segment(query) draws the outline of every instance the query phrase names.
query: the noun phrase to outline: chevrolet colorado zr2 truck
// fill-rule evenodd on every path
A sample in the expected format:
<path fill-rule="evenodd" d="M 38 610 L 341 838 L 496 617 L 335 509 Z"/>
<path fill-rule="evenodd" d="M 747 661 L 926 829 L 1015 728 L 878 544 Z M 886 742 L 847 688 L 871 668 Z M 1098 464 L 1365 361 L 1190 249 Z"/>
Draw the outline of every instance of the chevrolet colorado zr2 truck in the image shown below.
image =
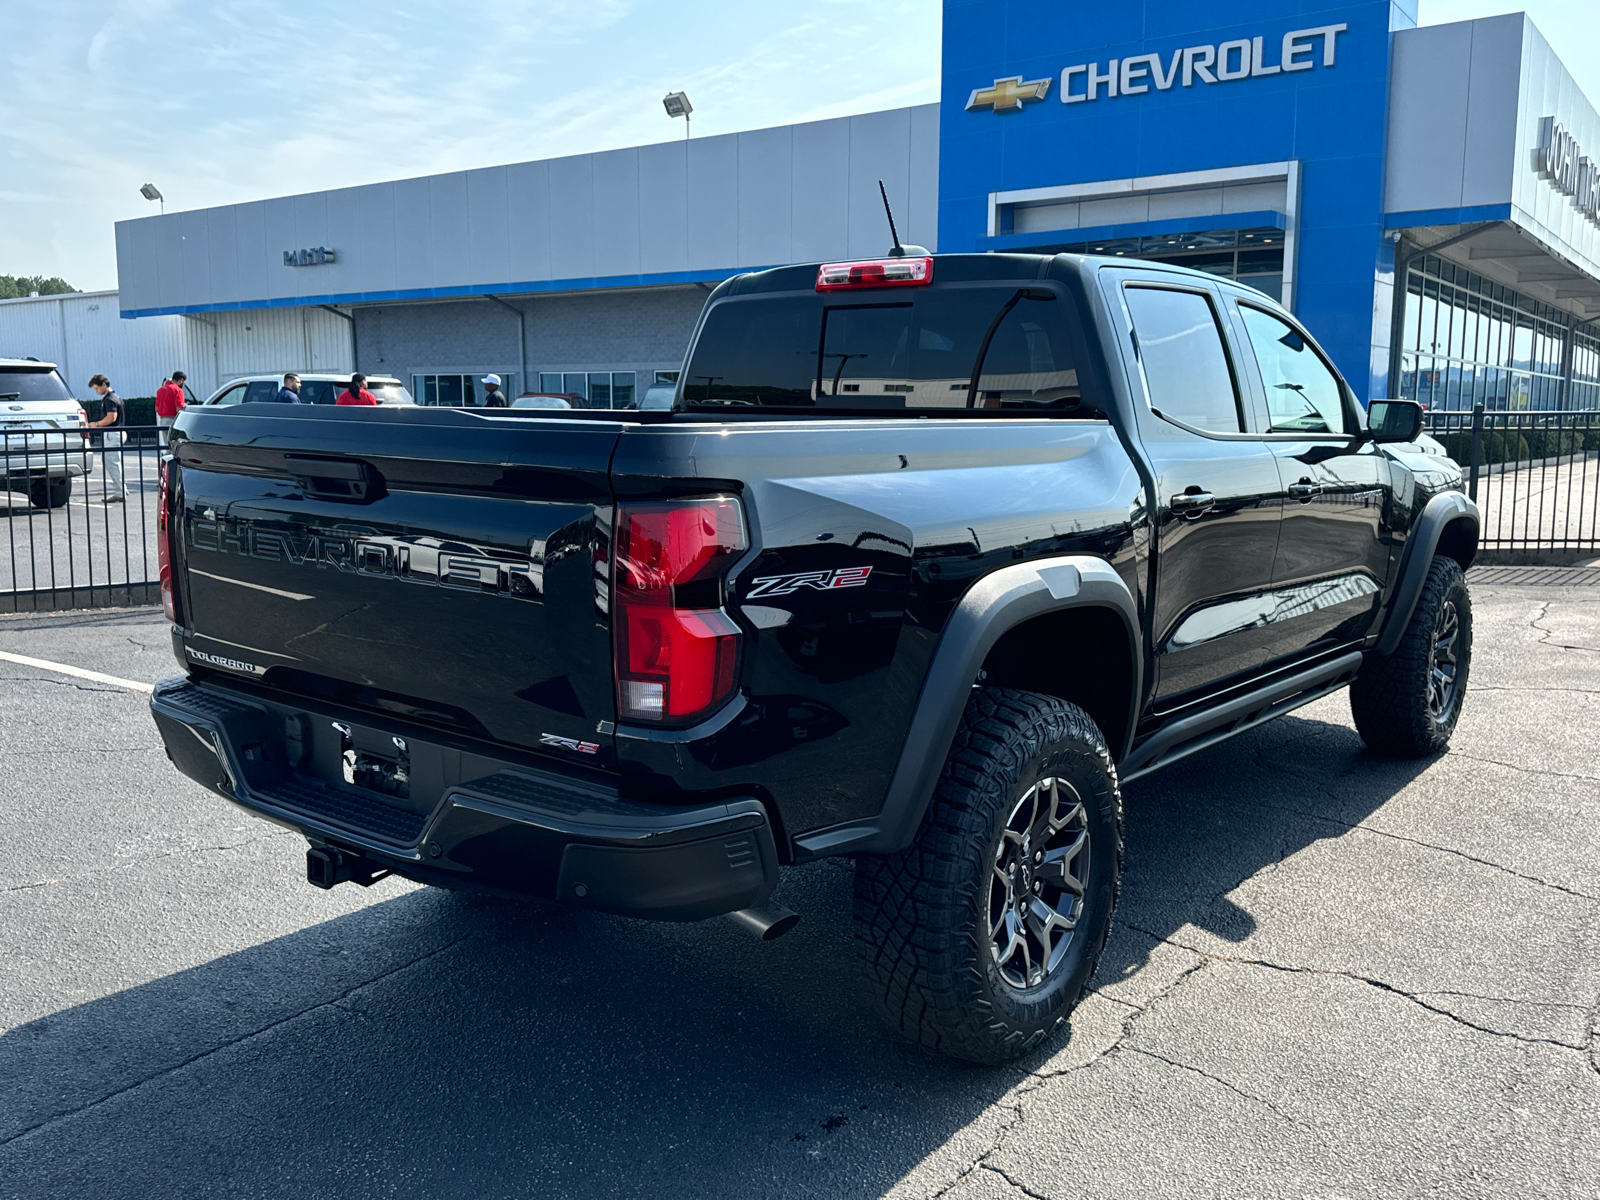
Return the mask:
<path fill-rule="evenodd" d="M 1345 686 L 1361 737 L 1381 751 L 1420 757 L 1446 748 L 1468 687 L 1472 615 L 1463 573 L 1477 550 L 1479 518 L 1455 464 L 1420 437 L 1417 404 L 1358 401 L 1303 326 L 1259 292 L 1185 269 L 1071 255 L 910 255 L 775 269 L 730 278 L 707 297 L 670 411 L 190 408 L 177 423 L 161 484 L 161 589 L 183 675 L 156 687 L 151 708 L 176 768 L 246 810 L 304 834 L 311 883 L 370 882 L 385 875 L 680 922 L 728 914 L 771 936 L 795 918 L 769 899 L 783 867 L 837 855 L 854 860 L 858 937 L 875 1001 L 892 1026 L 930 1049 L 989 1064 L 1020 1056 L 1061 1027 L 1096 966 L 1119 893 L 1124 783 Z"/>

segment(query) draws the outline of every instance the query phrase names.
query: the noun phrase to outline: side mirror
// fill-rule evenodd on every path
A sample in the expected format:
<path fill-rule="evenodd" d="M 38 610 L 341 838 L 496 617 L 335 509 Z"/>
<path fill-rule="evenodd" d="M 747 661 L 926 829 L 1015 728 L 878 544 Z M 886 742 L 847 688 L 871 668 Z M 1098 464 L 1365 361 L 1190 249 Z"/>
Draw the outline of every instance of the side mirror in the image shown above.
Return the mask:
<path fill-rule="evenodd" d="M 1375 443 L 1402 443 L 1414 441 L 1423 430 L 1423 407 L 1415 401 L 1395 400 L 1373 400 L 1368 407 L 1368 426 L 1367 439 Z"/>

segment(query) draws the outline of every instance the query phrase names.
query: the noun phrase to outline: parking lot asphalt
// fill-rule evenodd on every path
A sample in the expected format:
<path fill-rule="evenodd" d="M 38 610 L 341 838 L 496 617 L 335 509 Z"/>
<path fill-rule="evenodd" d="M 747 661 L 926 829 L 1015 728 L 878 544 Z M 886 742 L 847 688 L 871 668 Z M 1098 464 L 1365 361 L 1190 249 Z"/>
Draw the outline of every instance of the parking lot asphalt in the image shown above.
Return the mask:
<path fill-rule="evenodd" d="M 790 872 L 779 895 L 805 918 L 793 935 L 762 945 L 724 921 L 678 927 L 457 895 L 391 880 L 321 893 L 303 882 L 303 842 L 183 780 L 164 759 L 141 692 L 0 661 L 0 1197 L 952 1197 L 1594 1197 L 1600 1187 L 1600 587 L 1475 586 L 1476 647 L 1469 700 L 1450 753 L 1430 762 L 1394 762 L 1365 752 L 1338 694 L 1127 787 L 1128 867 L 1116 931 L 1068 1038 L 1008 1070 L 977 1069 L 932 1058 L 880 1029 L 856 980 L 846 865 L 828 862 Z M 123 610 L 0 618 L 0 650 L 147 683 L 176 671 L 159 613 Z"/>

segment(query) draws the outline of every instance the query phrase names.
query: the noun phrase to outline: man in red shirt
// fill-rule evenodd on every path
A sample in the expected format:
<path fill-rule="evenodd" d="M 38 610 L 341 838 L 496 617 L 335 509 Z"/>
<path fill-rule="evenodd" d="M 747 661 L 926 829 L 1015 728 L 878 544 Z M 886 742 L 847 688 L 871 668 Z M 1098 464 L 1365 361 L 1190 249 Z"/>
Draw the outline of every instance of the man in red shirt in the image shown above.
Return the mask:
<path fill-rule="evenodd" d="M 163 383 L 156 395 L 155 405 L 159 430 L 158 438 L 162 446 L 167 445 L 169 435 L 168 431 L 177 417 L 185 408 L 184 384 L 186 380 L 186 374 L 181 371 L 175 371 L 169 380 Z"/>
<path fill-rule="evenodd" d="M 349 387 L 337 397 L 336 405 L 355 405 L 376 406 L 379 402 L 373 394 L 365 388 L 366 376 L 358 373 L 353 375 Z"/>

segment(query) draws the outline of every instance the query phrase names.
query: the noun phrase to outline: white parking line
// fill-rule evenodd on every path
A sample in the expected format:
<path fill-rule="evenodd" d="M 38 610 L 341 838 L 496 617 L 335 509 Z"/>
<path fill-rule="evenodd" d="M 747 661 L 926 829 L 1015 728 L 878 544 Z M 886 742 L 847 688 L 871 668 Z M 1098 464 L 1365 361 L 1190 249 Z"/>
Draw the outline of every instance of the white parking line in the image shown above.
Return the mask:
<path fill-rule="evenodd" d="M 116 686 L 129 690 L 148 693 L 153 692 L 153 685 L 124 679 L 72 666 L 0 651 L 0 660 Z"/>

